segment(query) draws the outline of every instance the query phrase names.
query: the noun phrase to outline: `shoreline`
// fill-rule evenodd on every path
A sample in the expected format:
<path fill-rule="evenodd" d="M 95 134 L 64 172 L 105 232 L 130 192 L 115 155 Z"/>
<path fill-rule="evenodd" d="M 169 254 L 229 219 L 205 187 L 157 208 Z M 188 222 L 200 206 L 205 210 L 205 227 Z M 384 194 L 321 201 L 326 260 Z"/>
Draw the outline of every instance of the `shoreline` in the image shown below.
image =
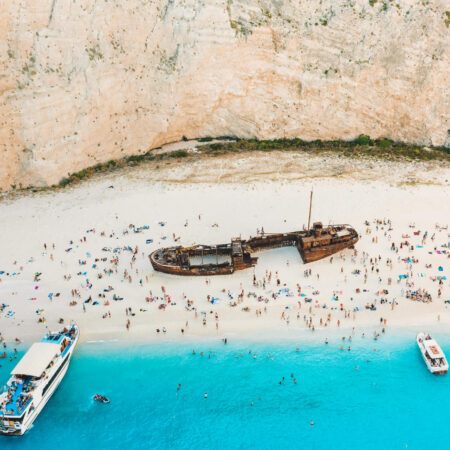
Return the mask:
<path fill-rule="evenodd" d="M 319 329 L 314 332 L 305 329 L 291 330 L 284 333 L 278 329 L 266 329 L 248 333 L 228 333 L 216 336 L 208 335 L 193 335 L 186 334 L 182 337 L 154 337 L 149 339 L 142 336 L 131 335 L 126 338 L 121 336 L 105 334 L 100 336 L 90 335 L 84 339 L 81 335 L 78 345 L 95 344 L 114 344 L 127 346 L 140 345 L 163 345 L 167 344 L 174 345 L 205 344 L 212 343 L 223 344 L 222 338 L 227 338 L 229 344 L 255 343 L 261 345 L 267 344 L 294 343 L 301 345 L 313 343 L 322 344 L 325 337 L 331 341 L 352 335 L 352 326 L 346 326 L 341 328 L 335 328 L 328 330 Z M 376 332 L 380 334 L 379 342 L 385 340 L 402 339 L 411 336 L 415 338 L 418 332 L 425 330 L 434 336 L 439 336 L 450 340 L 450 331 L 447 324 L 431 324 L 422 326 L 400 325 L 389 328 L 384 334 L 378 326 L 365 326 L 361 325 L 354 330 L 354 337 L 361 339 L 361 332 L 365 333 L 367 341 L 374 341 L 372 333 Z M 21 345 L 29 346 L 38 340 L 24 340 L 18 345 L 12 341 L 6 341 L 8 348 Z M 415 345 L 415 340 L 410 341 Z"/>

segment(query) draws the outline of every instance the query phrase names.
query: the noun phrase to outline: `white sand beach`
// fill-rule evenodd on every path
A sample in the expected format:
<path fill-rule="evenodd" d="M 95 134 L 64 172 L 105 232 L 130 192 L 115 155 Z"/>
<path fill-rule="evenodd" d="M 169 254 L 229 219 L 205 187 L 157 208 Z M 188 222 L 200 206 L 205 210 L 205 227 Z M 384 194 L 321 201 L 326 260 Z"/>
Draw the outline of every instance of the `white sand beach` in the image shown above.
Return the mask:
<path fill-rule="evenodd" d="M 359 332 L 406 327 L 421 328 L 450 325 L 449 276 L 450 168 L 439 163 L 399 163 L 329 157 L 323 158 L 273 152 L 265 154 L 233 155 L 204 159 L 188 164 L 178 161 L 156 162 L 105 175 L 56 191 L 4 195 L 0 201 L 0 332 L 6 341 L 39 339 L 49 329 L 53 330 L 73 320 L 80 325 L 82 340 L 154 340 L 257 335 L 264 339 L 274 335 L 295 337 L 299 332 L 356 328 Z M 296 248 L 287 248 L 259 253 L 256 267 L 227 276 L 207 277 L 178 277 L 154 272 L 148 258 L 149 252 L 162 246 L 225 243 L 237 235 L 247 238 L 263 228 L 266 233 L 300 230 L 308 221 L 309 193 L 312 187 L 314 191 L 312 221 L 351 224 L 361 236 L 356 248 L 304 266 Z M 412 297 L 432 298 L 428 303 L 406 297 Z"/>

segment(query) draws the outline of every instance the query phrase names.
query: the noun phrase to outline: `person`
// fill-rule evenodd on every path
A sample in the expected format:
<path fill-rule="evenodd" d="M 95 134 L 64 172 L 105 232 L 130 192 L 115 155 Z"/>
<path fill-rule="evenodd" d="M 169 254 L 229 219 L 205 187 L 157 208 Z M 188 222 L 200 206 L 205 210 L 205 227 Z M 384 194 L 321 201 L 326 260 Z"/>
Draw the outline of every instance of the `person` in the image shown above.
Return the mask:
<path fill-rule="evenodd" d="M 208 393 L 205 392 L 204 397 L 206 400 L 208 397 Z"/>

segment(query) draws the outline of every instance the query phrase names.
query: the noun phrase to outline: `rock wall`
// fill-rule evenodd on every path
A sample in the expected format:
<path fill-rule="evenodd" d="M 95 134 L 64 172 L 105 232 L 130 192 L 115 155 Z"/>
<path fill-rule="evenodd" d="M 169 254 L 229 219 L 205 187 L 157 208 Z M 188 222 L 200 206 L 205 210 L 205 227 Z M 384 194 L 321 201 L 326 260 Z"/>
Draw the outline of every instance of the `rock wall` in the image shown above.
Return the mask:
<path fill-rule="evenodd" d="M 230 135 L 255 138 L 299 137 L 306 139 L 350 139 L 360 134 L 431 145 L 448 145 L 450 122 L 450 14 L 447 0 L 270 0 L 2 0 L 0 6 L 0 188 L 39 186 L 56 183 L 68 174 L 97 163 L 134 154 L 186 137 Z"/>

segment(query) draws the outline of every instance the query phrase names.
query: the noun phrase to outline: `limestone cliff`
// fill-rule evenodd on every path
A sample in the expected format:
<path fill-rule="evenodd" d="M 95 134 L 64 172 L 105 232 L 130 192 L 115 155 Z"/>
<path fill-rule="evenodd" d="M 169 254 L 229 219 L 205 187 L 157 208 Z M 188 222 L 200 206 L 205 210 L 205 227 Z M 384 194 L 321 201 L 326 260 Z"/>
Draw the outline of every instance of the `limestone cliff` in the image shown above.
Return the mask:
<path fill-rule="evenodd" d="M 450 123 L 450 14 L 448 0 L 31 0 L 2 0 L 0 6 L 0 187 L 55 184 L 67 174 L 104 161 L 147 151 L 162 144 L 188 137 L 229 135 L 260 138 L 299 137 L 306 139 L 350 139 L 361 133 L 403 141 L 437 145 L 448 144 Z"/>

